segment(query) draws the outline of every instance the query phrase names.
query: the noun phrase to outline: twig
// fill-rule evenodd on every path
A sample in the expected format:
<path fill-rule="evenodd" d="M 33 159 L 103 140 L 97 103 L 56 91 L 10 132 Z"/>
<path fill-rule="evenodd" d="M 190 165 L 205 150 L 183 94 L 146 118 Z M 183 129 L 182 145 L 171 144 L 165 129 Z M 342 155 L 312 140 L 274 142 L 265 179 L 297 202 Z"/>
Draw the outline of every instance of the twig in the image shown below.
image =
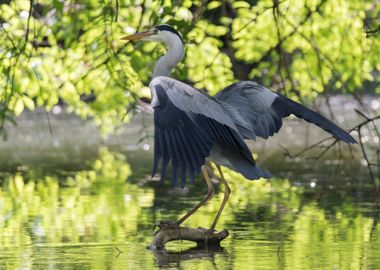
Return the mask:
<path fill-rule="evenodd" d="M 118 258 L 123 252 L 117 247 L 114 248 L 116 249 L 118 253 L 115 257 Z"/>
<path fill-rule="evenodd" d="M 372 239 L 377 227 L 380 214 L 380 208 L 379 197 L 377 197 L 374 205 L 375 209 L 374 213 L 373 222 L 370 232 L 370 239 Z"/>
<path fill-rule="evenodd" d="M 313 159 L 318 160 L 324 156 L 324 154 L 326 154 L 334 145 L 338 143 L 339 145 L 339 140 L 337 139 L 335 139 L 332 143 L 325 147 L 325 148 L 319 155 L 314 157 L 310 157 L 309 159 Z"/>
<path fill-rule="evenodd" d="M 360 149 L 366 162 L 367 168 L 375 190 L 377 191 L 379 190 L 377 186 L 376 180 L 372 169 L 373 163 L 371 163 L 369 159 L 366 151 L 364 147 L 362 132 L 362 128 L 366 125 L 370 123 L 374 123 L 375 121 L 380 119 L 380 115 L 373 117 L 369 117 L 359 110 L 355 109 L 355 111 L 365 119 L 364 121 L 358 124 L 346 132 L 350 133 L 356 130 L 358 132 Z M 287 148 L 281 145 L 280 145 L 285 151 L 284 155 L 289 156 L 287 157 L 293 158 L 297 157 L 306 152 L 320 145 L 324 142 L 328 140 L 334 139 L 334 141 L 327 145 L 320 155 L 312 159 L 319 159 L 330 149 L 337 143 L 340 141 L 332 136 L 321 140 L 295 154 L 291 154 Z M 374 125 L 377 133 L 379 132 L 375 124 Z M 380 158 L 378 154 L 378 163 L 380 162 Z M 378 149 L 377 153 L 380 153 L 380 149 Z"/>
<path fill-rule="evenodd" d="M 281 261 L 280 254 L 281 247 L 283 244 L 283 239 L 282 239 L 278 247 L 276 252 L 278 260 Z"/>
<path fill-rule="evenodd" d="M 363 125 L 358 128 L 359 142 L 360 146 L 364 159 L 365 159 L 369 174 L 373 183 L 375 190 L 377 190 L 376 180 L 374 174 L 372 170 L 372 165 L 365 150 L 364 145 L 362 141 L 362 136 L 361 129 L 363 126 Z M 355 112 L 362 116 L 364 118 L 368 121 L 373 122 L 369 117 L 362 112 L 357 109 L 355 109 Z M 377 133 L 377 135 L 379 131 L 377 129 L 376 125 L 374 125 Z M 378 117 L 380 117 L 379 115 Z"/>
<path fill-rule="evenodd" d="M 207 3 L 208 1 L 205 0 L 201 0 L 200 6 L 199 4 L 192 13 L 193 17 L 191 23 L 192 27 L 194 27 L 197 22 L 203 16 L 205 9 L 206 11 Z"/>
<path fill-rule="evenodd" d="M 376 183 L 372 170 L 371 165 L 371 163 L 369 161 L 367 154 L 364 148 L 364 144 L 362 143 L 362 139 L 361 126 L 358 130 L 359 140 L 359 142 L 362 153 L 367 165 L 371 179 L 375 187 Z"/>
<path fill-rule="evenodd" d="M 50 112 L 46 111 L 46 115 L 48 123 L 49 130 L 51 137 L 55 137 L 54 136 L 51 123 L 49 113 Z"/>
<path fill-rule="evenodd" d="M 297 26 L 293 27 L 293 30 L 288 34 L 287 35 L 282 37 L 282 39 L 277 42 L 278 43 L 267 50 L 267 52 L 255 63 L 259 63 L 262 62 L 271 55 L 272 51 L 276 49 L 279 45 L 282 41 L 283 42 L 294 35 L 294 34 L 298 33 L 298 27 L 302 26 L 306 23 L 313 13 L 318 12 L 320 12 L 321 7 L 322 7 L 327 0 L 322 0 L 314 10 L 309 10 L 305 17 L 304 18 Z"/>
<path fill-rule="evenodd" d="M 278 67 L 278 72 L 281 79 L 282 86 L 282 89 L 285 89 L 285 81 L 284 77 L 282 73 L 283 58 L 282 43 L 282 39 L 281 35 L 279 22 L 278 19 L 278 15 L 280 15 L 279 6 L 278 7 L 279 4 L 277 0 L 273 0 L 273 7 L 272 12 L 274 17 L 276 28 L 277 37 L 279 41 L 277 50 L 279 58 Z"/>
<path fill-rule="evenodd" d="M 289 157 L 290 158 L 296 158 L 308 151 L 320 145 L 324 142 L 334 139 L 334 137 L 330 136 L 332 137 L 325 138 L 305 148 L 299 152 L 295 154 L 291 154 L 289 150 L 284 146 L 280 144 L 280 147 L 285 151 L 284 155 Z"/>
<path fill-rule="evenodd" d="M 118 20 L 119 8 L 119 2 L 120 1 L 116 0 L 115 7 L 115 22 L 119 21 Z"/>
<path fill-rule="evenodd" d="M 250 20 L 238 29 L 237 32 L 240 32 L 246 28 L 252 23 L 256 21 L 257 21 L 257 17 L 258 17 L 268 10 L 274 8 L 273 4 L 272 6 L 263 7 L 261 10 L 256 12 L 254 18 Z M 279 1 L 277 0 L 277 3 L 275 4 L 279 5 L 287 1 Z"/>
<path fill-rule="evenodd" d="M 379 167 L 378 170 L 378 179 L 380 179 L 380 152 L 380 148 L 378 149 L 377 150 L 377 162 L 376 166 L 378 166 Z"/>
<path fill-rule="evenodd" d="M 339 152 L 338 157 L 338 163 L 335 168 L 333 180 L 335 184 L 336 182 L 336 180 L 339 168 L 340 168 L 342 159 L 342 153 L 341 144 L 338 144 L 339 149 L 338 154 Z"/>
<path fill-rule="evenodd" d="M 280 145 L 280 147 L 284 149 L 285 153 L 283 154 L 290 158 L 294 158 L 298 157 L 308 151 L 320 145 L 324 142 L 334 139 L 334 141 L 330 143 L 331 144 L 325 147 L 325 148 L 329 149 L 339 141 L 339 140 L 332 136 L 325 138 L 305 148 L 299 152 L 295 154 L 291 154 L 289 150 L 284 147 L 285 146 Z M 354 131 L 357 130 L 371 122 L 373 122 L 379 119 L 380 119 L 380 115 L 370 118 L 368 118 L 364 121 L 358 124 L 347 131 L 349 134 Z M 324 150 L 323 154 L 326 152 Z"/>
<path fill-rule="evenodd" d="M 28 40 L 28 37 L 30 29 L 30 20 L 32 15 L 33 3 L 34 0 L 30 0 L 29 12 L 28 17 L 27 24 L 27 28 L 25 34 L 25 41 L 27 44 Z"/>

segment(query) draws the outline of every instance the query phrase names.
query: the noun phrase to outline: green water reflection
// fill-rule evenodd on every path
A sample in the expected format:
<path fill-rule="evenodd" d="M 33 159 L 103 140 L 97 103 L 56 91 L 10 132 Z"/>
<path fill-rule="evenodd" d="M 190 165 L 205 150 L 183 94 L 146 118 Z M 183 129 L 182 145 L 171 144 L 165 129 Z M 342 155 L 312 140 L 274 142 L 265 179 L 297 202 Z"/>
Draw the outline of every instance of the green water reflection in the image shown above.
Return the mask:
<path fill-rule="evenodd" d="M 147 269 L 160 267 L 190 269 L 374 269 L 380 268 L 380 244 L 379 207 L 370 186 L 365 185 L 365 174 L 360 187 L 350 186 L 345 188 L 332 186 L 328 184 L 311 186 L 302 179 L 279 179 L 251 182 L 242 180 L 238 175 L 226 171 L 231 183 L 233 193 L 218 227 L 230 229 L 230 236 L 223 243 L 223 248 L 215 250 L 197 250 L 192 243 L 170 243 L 166 254 L 154 254 L 146 249 L 152 238 L 152 225 L 155 220 L 166 219 L 175 220 L 206 193 L 206 187 L 199 178 L 196 186 L 183 189 L 174 189 L 150 179 L 150 162 L 145 159 L 143 167 L 138 160 L 104 148 L 100 148 L 96 159 L 87 165 L 88 169 L 76 172 L 60 171 L 56 173 L 33 170 L 2 174 L 0 190 L 0 269 Z M 210 202 L 189 220 L 188 226 L 210 226 L 224 195 L 220 191 Z"/>

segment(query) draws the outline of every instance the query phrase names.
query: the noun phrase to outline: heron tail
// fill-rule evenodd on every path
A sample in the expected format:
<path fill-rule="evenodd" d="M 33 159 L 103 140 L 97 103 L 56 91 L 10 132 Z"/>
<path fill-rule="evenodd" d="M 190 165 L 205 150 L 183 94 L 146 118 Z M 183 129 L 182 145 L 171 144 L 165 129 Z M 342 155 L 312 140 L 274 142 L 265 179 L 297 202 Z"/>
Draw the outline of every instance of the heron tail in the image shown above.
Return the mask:
<path fill-rule="evenodd" d="M 268 179 L 272 177 L 272 175 L 263 169 L 256 165 L 255 166 L 249 165 L 250 166 L 245 166 L 245 164 L 240 164 L 237 166 L 233 166 L 235 167 L 234 169 L 240 173 L 246 178 L 250 180 L 257 180 L 261 178 L 266 178 Z"/>

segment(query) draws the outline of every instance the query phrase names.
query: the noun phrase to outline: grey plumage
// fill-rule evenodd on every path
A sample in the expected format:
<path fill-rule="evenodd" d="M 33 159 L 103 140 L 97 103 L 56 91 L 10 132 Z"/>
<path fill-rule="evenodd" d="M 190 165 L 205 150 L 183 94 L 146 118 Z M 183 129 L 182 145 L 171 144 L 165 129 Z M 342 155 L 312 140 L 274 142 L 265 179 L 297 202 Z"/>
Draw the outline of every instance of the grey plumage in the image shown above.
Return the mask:
<path fill-rule="evenodd" d="M 200 91 L 178 81 L 167 77 L 156 77 L 150 84 L 154 101 L 155 135 L 154 162 L 153 175 L 157 173 L 159 160 L 162 160 L 161 181 L 166 177 L 166 169 L 170 160 L 172 171 L 172 184 L 177 185 L 179 174 L 184 187 L 187 175 L 193 183 L 195 177 L 200 171 L 201 166 L 205 164 L 207 157 L 218 164 L 226 166 L 239 172 L 249 179 L 257 179 L 261 177 L 267 177 L 271 175 L 257 166 L 230 113 L 224 108 L 222 103 Z M 230 106 L 229 111 L 234 110 Z"/>
<path fill-rule="evenodd" d="M 244 139 L 255 139 L 255 135 L 264 138 L 272 136 L 279 131 L 282 125 L 282 118 L 286 117 L 292 114 L 298 117 L 316 125 L 330 133 L 338 139 L 348 143 L 356 143 L 354 138 L 329 120 L 318 113 L 313 111 L 298 103 L 289 99 L 282 95 L 272 92 L 266 88 L 254 82 L 248 81 L 242 81 L 234 84 L 227 87 L 218 93 L 215 98 L 232 106 L 238 109 L 241 116 L 249 122 L 254 134 L 245 134 Z"/>
<path fill-rule="evenodd" d="M 225 125 L 233 129 L 237 130 L 236 126 L 234 122 L 218 101 L 218 100 L 186 84 L 172 78 L 160 76 L 152 80 L 149 87 L 152 89 L 152 96 L 154 97 L 160 93 L 156 90 L 158 85 L 162 89 L 163 89 L 170 100 L 175 106 L 183 111 L 190 112 L 197 114 L 201 114 L 207 117 L 214 119 L 220 123 Z M 157 102 L 152 103 L 153 108 L 160 104 L 161 100 Z"/>
<path fill-rule="evenodd" d="M 171 161 L 173 186 L 177 183 L 178 175 L 180 175 L 182 182 L 182 187 L 185 183 L 187 174 L 193 182 L 195 177 L 199 173 L 207 158 L 219 165 L 226 166 L 253 180 L 261 177 L 269 178 L 270 174 L 257 166 L 244 140 L 259 137 L 267 138 L 278 132 L 282 125 L 282 118 L 292 114 L 319 126 L 329 132 L 337 138 L 348 143 L 355 143 L 354 139 L 347 133 L 319 114 L 285 97 L 272 92 L 265 88 L 253 82 L 247 81 L 236 83 L 228 87 L 213 97 L 174 79 L 167 77 L 157 77 L 150 83 L 153 99 L 152 105 L 155 111 L 155 149 L 153 174 L 157 173 L 159 160 L 162 159 L 161 181 L 165 178 L 167 166 Z"/>

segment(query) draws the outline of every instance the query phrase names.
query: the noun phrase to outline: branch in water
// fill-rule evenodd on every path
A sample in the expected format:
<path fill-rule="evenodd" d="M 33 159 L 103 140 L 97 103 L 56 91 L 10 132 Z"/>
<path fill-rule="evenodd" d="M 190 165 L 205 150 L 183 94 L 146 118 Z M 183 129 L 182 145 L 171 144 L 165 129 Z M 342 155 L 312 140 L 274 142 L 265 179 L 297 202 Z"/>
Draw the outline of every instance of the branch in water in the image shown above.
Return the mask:
<path fill-rule="evenodd" d="M 166 243 L 171 241 L 178 240 L 186 240 L 196 242 L 198 246 L 206 245 L 211 246 L 220 246 L 220 242 L 226 238 L 229 234 L 227 230 L 223 230 L 218 232 L 215 232 L 209 235 L 209 230 L 204 228 L 190 228 L 169 226 L 167 227 L 161 227 L 155 234 L 154 238 L 149 247 L 149 249 L 154 250 L 163 250 Z"/>

